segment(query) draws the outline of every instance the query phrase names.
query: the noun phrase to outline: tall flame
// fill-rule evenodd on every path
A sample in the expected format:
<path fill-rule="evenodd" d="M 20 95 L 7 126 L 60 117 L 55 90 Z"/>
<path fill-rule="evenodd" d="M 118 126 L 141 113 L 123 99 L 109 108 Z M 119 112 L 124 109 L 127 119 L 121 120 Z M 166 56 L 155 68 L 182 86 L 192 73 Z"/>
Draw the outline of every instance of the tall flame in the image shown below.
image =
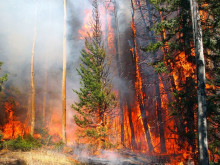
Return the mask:
<path fill-rule="evenodd" d="M 15 117 L 14 107 L 13 103 L 7 102 L 6 101 L 4 105 L 5 111 L 6 112 L 8 116 L 8 120 L 7 125 L 6 123 L 4 127 L 3 130 L 4 128 L 3 135 L 4 139 L 10 139 L 14 138 L 13 139 L 18 137 L 19 136 L 23 136 L 25 132 L 24 127 L 24 126 L 21 122 L 17 120 L 16 115 Z"/>

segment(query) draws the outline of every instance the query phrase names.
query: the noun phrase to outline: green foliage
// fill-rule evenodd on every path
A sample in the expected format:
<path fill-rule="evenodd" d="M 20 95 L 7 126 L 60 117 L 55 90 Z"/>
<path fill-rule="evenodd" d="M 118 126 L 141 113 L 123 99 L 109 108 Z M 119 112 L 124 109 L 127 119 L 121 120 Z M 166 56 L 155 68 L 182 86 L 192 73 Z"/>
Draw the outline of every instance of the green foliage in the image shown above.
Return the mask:
<path fill-rule="evenodd" d="M 51 141 L 52 137 L 49 133 L 49 132 L 48 128 L 43 127 L 43 128 L 37 130 L 37 131 L 41 136 L 41 143 L 44 145 L 49 145 L 53 143 Z"/>
<path fill-rule="evenodd" d="M 3 135 L 1 131 L 0 132 L 0 151 L 3 147 L 3 143 L 2 145 L 3 141 Z"/>
<path fill-rule="evenodd" d="M 82 137 L 86 137 L 87 141 L 89 145 L 88 148 L 89 152 L 93 153 L 93 154 L 100 149 L 109 149 L 116 148 L 117 146 L 117 144 L 113 144 L 109 139 L 108 136 L 109 138 L 108 128 L 105 126 L 100 126 L 95 128 L 91 128 L 85 129 L 85 130 L 81 132 L 80 136 Z"/>
<path fill-rule="evenodd" d="M 167 68 L 167 67 L 163 61 L 161 62 L 157 62 L 156 64 L 152 64 L 153 67 L 156 73 L 169 73 L 168 69 Z"/>
<path fill-rule="evenodd" d="M 62 151 L 65 145 L 65 143 L 63 141 L 59 141 L 59 142 L 55 144 L 54 149 L 59 150 L 57 151 Z"/>
<path fill-rule="evenodd" d="M 90 129 L 86 129 L 85 134 L 87 136 L 91 138 L 99 138 L 98 131 L 97 133 L 96 129 L 92 129 L 94 128 Z"/>
<path fill-rule="evenodd" d="M 163 62 L 165 63 L 169 72 L 175 71 L 178 76 L 178 85 L 171 81 L 173 95 L 175 99 L 170 105 L 172 112 L 169 113 L 176 121 L 181 121 L 182 125 L 176 122 L 177 132 L 180 138 L 178 141 L 184 145 L 184 142 L 188 142 L 189 146 L 196 148 L 193 140 L 196 135 L 196 121 L 193 117 L 197 110 L 197 104 L 196 81 L 190 78 L 197 72 L 192 73 L 186 77 L 184 77 L 184 68 L 178 67 L 178 72 L 176 64 L 182 59 L 178 58 L 180 52 L 183 52 L 188 63 L 190 63 L 195 66 L 195 57 L 192 52 L 193 42 L 191 14 L 189 1 L 181 0 L 150 0 L 150 2 L 154 7 L 154 9 L 159 10 L 161 18 L 154 22 L 154 26 L 149 28 L 155 32 L 153 33 L 161 36 L 161 40 L 157 41 L 158 42 L 148 44 L 143 50 L 149 52 L 157 51 L 163 47 L 164 57 L 160 62 L 153 65 L 156 72 L 162 72 L 164 67 Z M 215 154 L 220 154 L 217 152 L 220 148 L 219 143 L 220 140 L 218 134 L 219 134 L 220 118 L 220 101 L 219 89 L 220 83 L 220 29 L 220 1 L 212 0 L 199 0 L 199 9 L 202 13 L 201 18 L 203 37 L 204 51 L 206 59 L 206 69 L 208 76 L 208 81 L 207 81 L 212 88 L 208 88 L 207 93 L 207 107 L 208 131 L 209 149 L 214 161 Z M 196 160 L 196 155 L 194 157 Z M 192 139 L 192 142 L 189 140 Z"/>
<path fill-rule="evenodd" d="M 4 141 L 3 143 L 3 147 L 10 150 L 14 150 L 29 151 L 32 149 L 36 149 L 40 147 L 41 147 L 41 143 L 37 140 L 35 139 L 30 135 L 25 135 L 23 139 L 22 138 L 20 135 L 18 138 L 9 140 L 10 141 Z"/>
<path fill-rule="evenodd" d="M 82 53 L 81 61 L 84 62 L 80 65 L 80 69 L 77 69 L 78 73 L 81 77 L 81 86 L 80 91 L 73 91 L 76 92 L 79 98 L 79 103 L 74 103 L 76 104 L 71 106 L 83 117 L 83 120 L 81 120 L 75 116 L 74 118 L 77 124 L 82 126 L 83 127 L 91 122 L 86 118 L 90 113 L 97 112 L 98 110 L 104 112 L 107 106 L 107 108 L 111 108 L 113 104 L 113 100 L 115 96 L 111 92 L 111 84 L 109 84 L 108 75 L 108 67 L 106 63 L 105 62 L 105 57 L 106 57 L 104 48 L 99 46 L 95 43 L 91 42 L 90 44 L 88 40 L 85 41 L 86 50 L 82 50 L 81 55 Z M 86 109 L 86 111 L 82 111 L 82 109 Z"/>
<path fill-rule="evenodd" d="M 110 149 L 118 147 L 117 146 L 117 145 L 110 142 L 103 142 L 102 147 L 103 145 L 103 149 Z"/>
<path fill-rule="evenodd" d="M 8 80 L 8 74 L 3 75 L 5 76 L 0 77 L 0 92 L 2 89 L 2 84 L 6 81 Z M 0 61 L 0 69 L 1 71 L 1 66 L 4 64 Z"/>
<path fill-rule="evenodd" d="M 167 34 L 175 34 L 176 30 L 176 28 L 179 24 L 179 23 L 178 19 L 172 19 L 168 20 L 165 20 L 160 23 L 156 24 L 154 28 L 152 29 L 155 30 L 156 33 L 159 34 L 164 31 L 166 30 Z"/>
<path fill-rule="evenodd" d="M 146 52 L 151 52 L 159 50 L 163 45 L 164 44 L 160 41 L 159 41 L 155 43 L 151 43 L 146 47 L 142 49 L 142 50 Z"/>
<path fill-rule="evenodd" d="M 116 98 L 113 92 L 112 93 L 112 88 L 109 67 L 109 63 L 106 57 L 106 52 L 102 43 L 101 36 L 101 31 L 99 23 L 99 19 L 98 6 L 96 1 L 93 2 L 94 11 L 92 12 L 97 13 L 93 17 L 93 22 L 92 29 L 93 33 L 85 39 L 85 48 L 81 52 L 82 57 L 81 58 L 81 62 L 80 67 L 77 71 L 81 78 L 80 82 L 81 86 L 79 91 L 73 90 L 78 95 L 79 101 L 75 103 L 72 107 L 78 114 L 74 116 L 75 123 L 82 128 L 91 127 L 91 126 L 96 127 L 97 123 L 100 122 L 104 124 L 107 113 L 108 115 L 116 105 Z M 89 136 L 95 132 L 86 132 Z"/>
<path fill-rule="evenodd" d="M 179 136 L 178 143 L 181 149 L 186 147 L 186 146 L 192 149 L 193 153 L 195 153 L 196 147 L 196 123 L 196 119 L 194 117 L 196 113 L 197 103 L 197 96 L 195 79 L 191 78 L 196 72 L 187 73 L 187 77 L 185 74 L 186 70 L 185 66 L 177 65 L 181 63 L 181 58 L 186 58 L 187 63 L 192 63 L 189 65 L 195 66 L 195 56 L 193 56 L 192 49 L 193 38 L 192 29 L 190 6 L 189 1 L 181 0 L 149 0 L 153 5 L 160 13 L 160 15 L 158 14 L 159 19 L 155 21 L 153 27 L 151 27 L 155 34 L 161 36 L 161 40 L 158 41 L 153 44 L 149 44 L 145 49 L 145 51 L 157 51 L 162 48 L 164 54 L 164 58 L 154 64 L 153 65 L 155 72 L 160 73 L 171 73 L 170 76 L 171 80 L 172 90 L 174 100 L 169 104 L 170 108 L 170 116 L 174 118 L 175 124 L 175 133 Z M 196 153 L 191 156 L 196 160 Z M 178 76 L 178 80 L 172 76 L 174 75 Z M 180 57 L 180 53 L 184 54 L 184 57 Z"/>
<path fill-rule="evenodd" d="M 0 144 L 2 142 L 3 138 L 3 134 L 0 130 Z"/>
<path fill-rule="evenodd" d="M 85 135 L 94 140 L 96 140 L 100 138 L 105 139 L 107 136 L 107 128 L 104 126 L 99 126 L 99 127 L 87 129 L 85 131 Z"/>
<path fill-rule="evenodd" d="M 175 11 L 178 7 L 181 0 L 149 0 L 151 4 L 152 3 L 158 11 L 165 12 L 170 12 Z"/>

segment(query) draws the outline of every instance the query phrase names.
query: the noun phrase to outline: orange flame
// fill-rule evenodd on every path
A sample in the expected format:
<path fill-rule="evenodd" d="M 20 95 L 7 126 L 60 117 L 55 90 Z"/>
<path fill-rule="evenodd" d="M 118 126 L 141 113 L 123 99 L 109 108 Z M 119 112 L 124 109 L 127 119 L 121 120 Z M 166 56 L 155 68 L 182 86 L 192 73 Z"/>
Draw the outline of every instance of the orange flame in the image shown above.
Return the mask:
<path fill-rule="evenodd" d="M 78 34 L 81 36 L 78 38 L 83 39 L 85 39 L 83 38 L 88 37 L 88 33 L 90 33 L 92 29 L 91 20 L 92 11 L 91 9 L 88 9 L 84 10 L 84 15 L 85 15 L 82 28 L 80 30 L 79 28 Z"/>
<path fill-rule="evenodd" d="M 8 139 L 17 138 L 19 136 L 23 136 L 24 134 L 24 127 L 22 123 L 20 121 L 16 120 L 16 118 L 14 114 L 14 106 L 13 104 L 9 102 L 5 102 L 4 108 L 5 106 L 5 111 L 8 115 L 8 122 L 4 127 L 3 135 L 4 139 Z"/>

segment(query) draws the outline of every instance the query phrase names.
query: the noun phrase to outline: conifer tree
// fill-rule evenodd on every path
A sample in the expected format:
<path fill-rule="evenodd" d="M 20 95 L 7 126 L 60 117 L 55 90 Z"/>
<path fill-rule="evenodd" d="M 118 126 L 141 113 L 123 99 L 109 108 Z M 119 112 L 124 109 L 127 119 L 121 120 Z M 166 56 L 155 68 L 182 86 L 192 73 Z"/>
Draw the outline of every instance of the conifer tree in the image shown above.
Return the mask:
<path fill-rule="evenodd" d="M 8 75 L 8 74 L 3 75 L 5 76 L 0 77 L 0 93 L 1 91 L 3 82 L 7 81 Z M 0 61 L 0 69 L 1 71 L 1 67 L 3 63 Z"/>
<path fill-rule="evenodd" d="M 106 139 L 106 135 L 107 127 L 106 128 L 107 120 L 107 115 L 111 114 L 112 110 L 115 106 L 115 96 L 112 91 L 109 66 L 109 62 L 107 61 L 106 54 L 102 40 L 102 35 L 101 28 L 99 20 L 98 1 L 97 0 L 93 0 L 93 13 L 92 30 L 92 34 L 85 38 L 85 48 L 81 52 L 81 62 L 80 67 L 77 71 L 81 78 L 81 87 L 79 91 L 75 91 L 79 98 L 79 102 L 75 102 L 75 104 L 71 106 L 79 113 L 74 116 L 75 123 L 80 127 L 85 128 L 85 136 L 93 137 L 97 139 L 102 139 L 105 143 Z"/>
<path fill-rule="evenodd" d="M 177 127 L 177 132 L 179 136 L 180 147 L 182 142 L 187 141 L 193 152 L 193 157 L 195 161 L 198 156 L 195 152 L 197 148 L 196 141 L 196 135 L 199 134 L 196 130 L 196 111 L 198 103 L 197 102 L 197 93 L 195 73 L 196 73 L 196 59 L 193 50 L 193 46 L 197 44 L 193 39 L 193 21 L 190 11 L 190 1 L 178 0 L 163 1 L 150 0 L 154 7 L 160 14 L 162 19 L 158 18 L 158 22 L 154 26 L 154 30 L 157 34 L 161 34 L 161 40 L 159 40 L 155 43 L 150 44 L 143 50 L 148 51 L 152 51 L 159 50 L 161 47 L 164 51 L 164 58 L 161 63 L 165 63 L 167 68 L 164 70 L 164 65 L 159 66 L 160 63 L 156 63 L 155 69 L 162 71 L 167 69 L 172 73 L 177 66 L 178 52 L 184 52 L 186 61 L 192 66 L 194 66 L 193 72 L 187 73 L 188 75 L 185 82 L 181 80 L 186 72 L 182 72 L 181 66 L 178 68 L 180 83 L 181 81 L 179 88 L 172 80 L 172 76 L 170 76 L 173 95 L 174 93 L 175 100 L 170 104 L 173 110 L 172 115 L 182 123 L 187 123 L 183 124 L 176 123 Z M 204 42 L 204 53 L 206 61 L 206 67 L 208 74 L 203 74 L 203 80 L 205 75 L 209 75 L 207 77 L 209 86 L 207 92 L 207 106 L 208 128 L 209 135 L 208 138 L 210 146 L 209 149 L 214 160 L 215 154 L 219 154 L 218 150 L 219 146 L 219 137 L 216 135 L 220 132 L 216 129 L 219 125 L 219 94 L 219 50 L 219 13 L 220 3 L 213 0 L 202 0 L 198 2 L 197 13 L 194 24 L 201 21 L 201 27 L 197 33 L 198 34 L 202 31 L 204 36 L 198 35 Z M 207 154 L 207 149 L 203 153 Z M 202 86 L 204 90 L 204 82 Z M 207 160 L 202 162 L 208 162 L 208 158 Z M 205 93 L 202 94 L 205 98 Z M 198 18 L 200 14 L 201 18 Z M 207 113 L 204 113 L 204 117 Z M 204 64 L 203 69 L 204 71 Z"/>

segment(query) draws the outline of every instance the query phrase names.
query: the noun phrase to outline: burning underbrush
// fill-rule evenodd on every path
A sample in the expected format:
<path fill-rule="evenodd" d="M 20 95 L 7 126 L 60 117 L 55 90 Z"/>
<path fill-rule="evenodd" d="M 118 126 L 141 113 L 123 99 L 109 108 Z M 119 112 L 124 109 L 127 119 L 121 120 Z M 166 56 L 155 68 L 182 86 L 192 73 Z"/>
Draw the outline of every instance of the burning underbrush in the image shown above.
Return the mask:
<path fill-rule="evenodd" d="M 10 163 L 10 161 L 20 162 L 24 162 L 27 164 L 54 164 L 52 163 L 61 164 L 78 164 L 111 165 L 130 165 L 149 164 L 153 164 L 157 163 L 162 164 L 184 164 L 188 163 L 193 164 L 193 161 L 189 158 L 183 159 L 183 154 L 165 154 L 149 153 L 145 153 L 138 151 L 133 151 L 130 149 L 123 148 L 122 146 L 113 146 L 110 148 L 103 148 L 103 145 L 97 143 L 77 143 L 70 146 L 66 146 L 62 141 L 56 142 L 51 142 L 51 141 L 46 144 L 44 140 L 40 138 L 36 139 L 29 135 L 24 135 L 23 138 L 19 136 L 15 139 L 7 140 L 1 139 L 1 149 L 0 153 L 1 157 L 0 159 L 0 163 Z"/>

